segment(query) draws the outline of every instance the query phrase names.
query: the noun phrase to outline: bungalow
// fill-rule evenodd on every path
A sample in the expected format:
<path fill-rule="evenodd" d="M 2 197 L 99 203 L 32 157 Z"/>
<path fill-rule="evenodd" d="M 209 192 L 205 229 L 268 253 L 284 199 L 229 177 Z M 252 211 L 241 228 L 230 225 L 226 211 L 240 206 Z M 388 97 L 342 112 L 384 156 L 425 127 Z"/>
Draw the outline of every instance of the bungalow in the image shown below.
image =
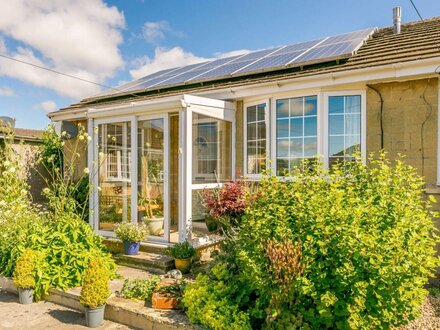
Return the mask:
<path fill-rule="evenodd" d="M 385 149 L 392 159 L 400 153 L 424 176 L 429 193 L 440 194 L 440 183 L 438 119 L 440 56 L 440 17 L 400 25 L 399 20 L 391 27 L 366 29 L 286 46 L 256 51 L 241 55 L 160 71 L 49 114 L 53 121 L 83 122 L 93 139 L 85 156 L 93 186 L 90 223 L 98 234 L 113 237 L 114 224 L 122 221 L 147 222 L 152 229 L 148 244 L 166 245 L 190 239 L 194 241 L 205 233 L 200 193 L 203 188 L 211 189 L 239 175 L 257 181 L 265 169 L 278 176 L 305 159 L 322 155 L 326 167 L 338 160 L 349 160 L 354 149 L 364 154 Z"/>

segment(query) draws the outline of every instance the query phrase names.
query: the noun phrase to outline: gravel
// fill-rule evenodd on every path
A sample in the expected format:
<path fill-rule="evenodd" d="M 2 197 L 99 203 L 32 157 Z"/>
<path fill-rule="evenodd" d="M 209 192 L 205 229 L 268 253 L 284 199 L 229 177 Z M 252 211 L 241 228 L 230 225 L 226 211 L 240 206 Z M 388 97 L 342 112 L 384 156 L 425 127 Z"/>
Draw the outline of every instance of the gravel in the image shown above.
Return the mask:
<path fill-rule="evenodd" d="M 436 297 L 430 295 L 425 302 L 422 307 L 422 316 L 418 319 L 411 322 L 406 326 L 398 329 L 401 330 L 436 330 L 440 329 L 440 295 L 434 296 Z"/>

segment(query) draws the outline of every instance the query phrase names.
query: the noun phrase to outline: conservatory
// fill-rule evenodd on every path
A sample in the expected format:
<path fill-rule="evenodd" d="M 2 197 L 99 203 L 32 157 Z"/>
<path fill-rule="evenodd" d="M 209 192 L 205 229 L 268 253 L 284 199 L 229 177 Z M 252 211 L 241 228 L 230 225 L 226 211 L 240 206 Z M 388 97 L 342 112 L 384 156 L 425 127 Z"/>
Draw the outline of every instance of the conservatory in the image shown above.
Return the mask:
<path fill-rule="evenodd" d="M 148 241 L 160 244 L 174 243 L 205 236 L 207 232 L 204 220 L 204 211 L 201 201 L 202 189 L 211 189 L 234 177 L 234 155 L 233 148 L 235 120 L 234 103 L 213 99 L 189 95 L 182 95 L 173 97 L 137 102 L 105 108 L 88 108 L 88 134 L 93 137 L 91 145 L 88 149 L 88 165 L 93 186 L 90 201 L 91 214 L 90 221 L 96 232 L 107 237 L 113 237 L 115 224 L 126 221 L 148 224 L 151 232 Z"/>

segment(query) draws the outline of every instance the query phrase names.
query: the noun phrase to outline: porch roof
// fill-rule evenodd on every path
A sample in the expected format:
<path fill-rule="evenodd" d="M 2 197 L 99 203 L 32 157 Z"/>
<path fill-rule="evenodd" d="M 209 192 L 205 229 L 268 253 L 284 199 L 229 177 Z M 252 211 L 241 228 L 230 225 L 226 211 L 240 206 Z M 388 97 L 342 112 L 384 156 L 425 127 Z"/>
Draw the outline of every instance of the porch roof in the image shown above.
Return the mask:
<path fill-rule="evenodd" d="M 68 113 L 90 107 L 102 105 L 114 105 L 136 101 L 162 98 L 187 93 L 193 93 L 219 89 L 277 81 L 333 73 L 376 67 L 392 64 L 412 62 L 427 59 L 435 58 L 440 56 L 440 17 L 402 24 L 401 34 L 393 34 L 393 27 L 379 28 L 359 49 L 355 54 L 347 59 L 341 59 L 323 63 L 318 63 L 268 72 L 240 76 L 189 84 L 182 84 L 177 86 L 156 88 L 138 91 L 84 99 L 80 102 L 63 109 L 50 113 L 48 117 L 53 117 L 63 112 Z"/>

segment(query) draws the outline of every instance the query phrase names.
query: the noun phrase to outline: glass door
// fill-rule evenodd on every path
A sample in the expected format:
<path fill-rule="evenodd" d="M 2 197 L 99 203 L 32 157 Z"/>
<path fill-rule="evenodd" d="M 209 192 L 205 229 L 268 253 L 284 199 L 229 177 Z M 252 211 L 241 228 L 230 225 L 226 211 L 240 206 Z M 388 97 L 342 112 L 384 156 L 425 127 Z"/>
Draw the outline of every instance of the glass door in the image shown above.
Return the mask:
<path fill-rule="evenodd" d="M 169 219 L 168 166 L 168 155 L 169 151 L 168 132 L 168 115 L 158 117 L 140 117 L 137 123 L 138 130 L 137 175 L 137 222 L 147 224 L 150 229 L 150 236 L 148 240 L 163 241 L 169 242 Z"/>

